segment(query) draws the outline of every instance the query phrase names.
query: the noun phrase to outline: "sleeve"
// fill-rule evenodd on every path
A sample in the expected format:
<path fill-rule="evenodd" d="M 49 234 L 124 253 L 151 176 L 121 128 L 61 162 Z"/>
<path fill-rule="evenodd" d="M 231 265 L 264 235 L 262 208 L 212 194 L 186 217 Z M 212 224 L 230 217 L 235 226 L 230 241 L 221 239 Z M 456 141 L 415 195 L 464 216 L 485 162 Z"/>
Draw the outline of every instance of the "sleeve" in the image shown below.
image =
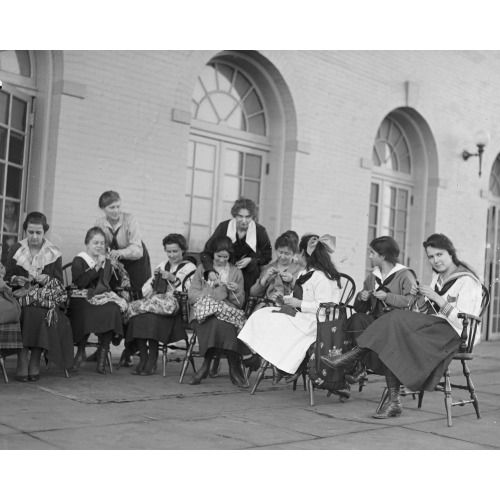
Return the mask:
<path fill-rule="evenodd" d="M 191 272 L 196 271 L 196 267 L 193 263 L 189 262 L 183 266 L 176 275 L 177 279 L 175 285 L 177 290 L 182 292 L 184 283 L 186 290 L 189 290 L 191 282 L 193 278 L 193 275 L 186 280 L 186 278 Z"/>
<path fill-rule="evenodd" d="M 367 313 L 371 308 L 371 300 L 363 301 L 360 298 L 361 291 L 356 294 L 356 295 L 353 307 L 356 312 L 363 313 Z M 373 289 L 371 285 L 372 278 L 369 275 L 365 280 L 363 286 L 363 290 L 366 291 Z"/>
<path fill-rule="evenodd" d="M 190 287 L 188 291 L 188 301 L 191 305 L 195 303 L 198 299 L 204 295 L 203 290 L 203 278 L 204 268 L 200 265 L 193 276 Z"/>
<path fill-rule="evenodd" d="M 86 265 L 85 260 L 79 257 L 74 257 L 71 268 L 73 284 L 77 286 L 80 289 L 85 289 L 89 287 L 93 281 L 97 280 L 99 276 L 98 270 L 87 268 L 89 269 L 85 270 Z"/>
<path fill-rule="evenodd" d="M 482 296 L 482 289 L 478 282 L 470 277 L 466 276 L 459 279 L 451 288 L 446 295 L 447 303 L 440 310 L 439 315 L 445 316 L 450 325 L 458 332 L 462 332 L 462 319 L 458 318 L 458 314 L 462 312 L 469 314 L 477 315 L 480 311 Z"/>
<path fill-rule="evenodd" d="M 250 296 L 259 297 L 263 297 L 266 293 L 267 288 L 272 285 L 272 280 L 269 281 L 266 286 L 261 285 L 261 280 L 267 272 L 268 266 L 265 267 L 261 273 L 257 281 L 252 286 L 249 291 L 250 295 Z"/>
<path fill-rule="evenodd" d="M 138 260 L 143 257 L 142 237 L 137 219 L 134 216 L 130 215 L 126 220 L 125 218 L 122 228 L 126 233 L 128 244 L 125 248 L 117 250 L 122 259 L 131 260 Z"/>
<path fill-rule="evenodd" d="M 204 250 L 200 254 L 200 259 L 202 264 L 205 271 L 213 271 L 213 257 L 210 251 L 211 245 L 213 240 L 219 236 L 222 236 L 226 234 L 223 228 L 225 222 L 221 222 L 217 227 L 212 235 L 205 244 Z"/>
<path fill-rule="evenodd" d="M 14 257 L 15 253 L 16 253 L 20 246 L 19 244 L 15 245 L 9 250 L 5 266 L 6 272 L 4 277 L 5 281 L 10 281 L 13 276 L 16 275 L 16 271 L 17 263 Z M 25 276 L 29 274 L 26 272 L 17 271 L 17 274 Z"/>
<path fill-rule="evenodd" d="M 64 283 L 62 269 L 62 256 L 60 256 L 55 262 L 53 268 L 52 277 L 56 279 L 62 283 Z"/>
<path fill-rule="evenodd" d="M 314 273 L 319 274 L 319 278 L 314 286 L 314 300 L 310 301 L 302 301 L 301 306 L 301 312 L 316 313 L 320 303 L 331 302 L 338 303 L 340 296 L 340 290 L 335 282 L 329 279 L 322 273 Z"/>
<path fill-rule="evenodd" d="M 385 302 L 389 305 L 401 309 L 408 308 L 413 298 L 410 292 L 412 285 L 416 283 L 415 277 L 411 271 L 405 271 L 405 272 L 400 281 L 400 294 L 388 293 Z"/>
<path fill-rule="evenodd" d="M 257 266 L 263 266 L 271 262 L 272 258 L 272 246 L 269 237 L 265 228 L 261 225 L 257 225 L 257 248 L 256 257 L 253 257 L 252 260 L 256 260 Z"/>
<path fill-rule="evenodd" d="M 240 309 L 242 308 L 245 300 L 244 287 L 244 279 L 241 270 L 237 269 L 233 279 L 238 285 L 237 291 L 233 293 L 229 291 L 227 300 Z M 236 295 L 236 300 L 235 298 Z"/>
<path fill-rule="evenodd" d="M 154 280 L 154 276 L 152 276 L 146 281 L 142 287 L 141 291 L 142 291 L 143 298 L 150 298 L 153 293 L 153 287 L 152 287 Z"/>

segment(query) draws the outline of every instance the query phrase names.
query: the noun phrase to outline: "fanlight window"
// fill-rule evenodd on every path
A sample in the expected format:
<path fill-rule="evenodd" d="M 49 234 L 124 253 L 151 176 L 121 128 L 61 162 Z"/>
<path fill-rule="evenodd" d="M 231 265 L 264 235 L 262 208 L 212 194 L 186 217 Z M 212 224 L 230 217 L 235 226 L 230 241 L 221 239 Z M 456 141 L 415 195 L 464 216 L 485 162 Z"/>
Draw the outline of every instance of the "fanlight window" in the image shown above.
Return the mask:
<path fill-rule="evenodd" d="M 198 77 L 193 94 L 192 103 L 192 114 L 194 118 L 217 125 L 264 136 L 268 135 L 265 111 L 260 97 L 255 86 L 239 69 L 223 63 L 209 63 Z"/>
<path fill-rule="evenodd" d="M 387 117 L 382 123 L 378 131 L 373 150 L 373 161 L 374 165 L 384 168 L 390 171 L 408 174 L 412 174 L 410 151 L 407 139 L 398 124 L 392 119 Z"/>
<path fill-rule="evenodd" d="M 492 195 L 497 196 L 495 197 L 500 197 L 500 153 L 494 162 L 490 176 L 489 185 L 489 189 Z"/>
<path fill-rule="evenodd" d="M 0 70 L 3 71 L 27 77 L 31 77 L 31 66 L 29 52 L 27 51 L 22 51 L 0 50 Z"/>

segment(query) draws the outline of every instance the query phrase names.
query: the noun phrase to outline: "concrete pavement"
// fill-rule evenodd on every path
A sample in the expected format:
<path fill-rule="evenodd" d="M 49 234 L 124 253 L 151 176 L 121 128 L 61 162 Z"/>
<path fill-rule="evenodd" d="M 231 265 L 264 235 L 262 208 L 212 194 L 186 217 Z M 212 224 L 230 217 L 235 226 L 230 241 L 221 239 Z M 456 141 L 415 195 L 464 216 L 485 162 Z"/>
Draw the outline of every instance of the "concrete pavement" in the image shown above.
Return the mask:
<path fill-rule="evenodd" d="M 403 398 L 403 415 L 399 418 L 376 420 L 371 418 L 384 386 L 382 378 L 374 375 L 361 394 L 354 388 L 349 401 L 341 404 L 336 396 L 326 397 L 326 391 L 315 391 L 316 406 L 309 406 L 309 398 L 300 383 L 296 392 L 283 382 L 273 389 L 270 380 L 263 380 L 254 396 L 230 383 L 225 360 L 219 378 L 206 380 L 199 386 L 189 386 L 190 368 L 183 384 L 178 383 L 180 363 L 172 362 L 167 365 L 167 376 L 132 376 L 128 367 L 106 376 L 97 375 L 94 363 L 87 363 L 78 374 L 66 379 L 55 365 L 43 374 L 38 382 L 22 383 L 14 381 L 15 356 L 6 359 L 7 372 L 11 381 L 6 385 L 0 377 L 0 449 L 5 450 L 116 450 L 120 449 L 175 450 L 179 449 L 232 450 L 244 449 L 319 450 L 371 449 L 376 450 L 500 450 L 500 341 L 477 345 L 475 359 L 469 364 L 479 399 L 482 418 L 477 420 L 472 405 L 453 408 L 453 427 L 447 427 L 442 393 L 425 393 L 422 410 L 417 409 L 417 401 L 409 397 Z M 452 381 L 464 380 L 458 362 L 452 368 Z M 469 393 L 454 391 L 455 399 L 467 398 Z M 117 363 L 121 348 L 114 348 L 113 357 Z"/>

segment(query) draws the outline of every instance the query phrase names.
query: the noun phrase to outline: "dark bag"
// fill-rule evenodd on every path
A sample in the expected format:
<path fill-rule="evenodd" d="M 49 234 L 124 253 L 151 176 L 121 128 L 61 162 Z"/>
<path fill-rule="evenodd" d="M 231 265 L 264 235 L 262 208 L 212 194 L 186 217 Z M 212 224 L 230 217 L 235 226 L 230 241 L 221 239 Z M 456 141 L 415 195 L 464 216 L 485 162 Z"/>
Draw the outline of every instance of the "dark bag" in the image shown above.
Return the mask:
<path fill-rule="evenodd" d="M 331 393 L 340 395 L 343 400 L 350 398 L 350 385 L 345 381 L 344 374 L 344 368 L 333 369 L 329 367 L 321 360 L 321 356 L 327 356 L 331 353 L 335 353 L 342 354 L 352 349 L 352 344 L 347 335 L 347 315 L 345 306 L 332 303 L 320 304 L 317 313 L 317 338 L 315 343 L 310 347 L 309 351 L 308 374 L 315 388 L 327 390 Z M 324 312 L 325 318 L 322 322 L 320 318 Z"/>

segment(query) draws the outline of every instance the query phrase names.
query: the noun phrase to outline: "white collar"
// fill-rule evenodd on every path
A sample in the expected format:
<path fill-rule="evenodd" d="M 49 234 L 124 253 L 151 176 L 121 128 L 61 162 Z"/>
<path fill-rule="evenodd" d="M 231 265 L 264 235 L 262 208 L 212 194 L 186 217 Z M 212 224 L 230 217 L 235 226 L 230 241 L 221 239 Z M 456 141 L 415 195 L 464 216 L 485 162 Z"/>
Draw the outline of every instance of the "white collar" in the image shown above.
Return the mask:
<path fill-rule="evenodd" d="M 382 281 L 384 281 L 390 276 L 395 273 L 404 269 L 407 269 L 407 267 L 401 264 L 398 263 L 394 265 L 394 266 L 384 279 L 382 279 L 382 276 L 380 268 L 377 265 L 372 272 L 373 275 L 377 277 Z"/>
<path fill-rule="evenodd" d="M 246 235 L 246 243 L 255 253 L 257 250 L 256 223 L 252 220 L 249 224 Z M 236 219 L 234 218 L 229 221 L 227 232 L 226 234 L 232 241 L 234 244 L 236 241 L 236 234 L 237 230 L 236 225 Z"/>

